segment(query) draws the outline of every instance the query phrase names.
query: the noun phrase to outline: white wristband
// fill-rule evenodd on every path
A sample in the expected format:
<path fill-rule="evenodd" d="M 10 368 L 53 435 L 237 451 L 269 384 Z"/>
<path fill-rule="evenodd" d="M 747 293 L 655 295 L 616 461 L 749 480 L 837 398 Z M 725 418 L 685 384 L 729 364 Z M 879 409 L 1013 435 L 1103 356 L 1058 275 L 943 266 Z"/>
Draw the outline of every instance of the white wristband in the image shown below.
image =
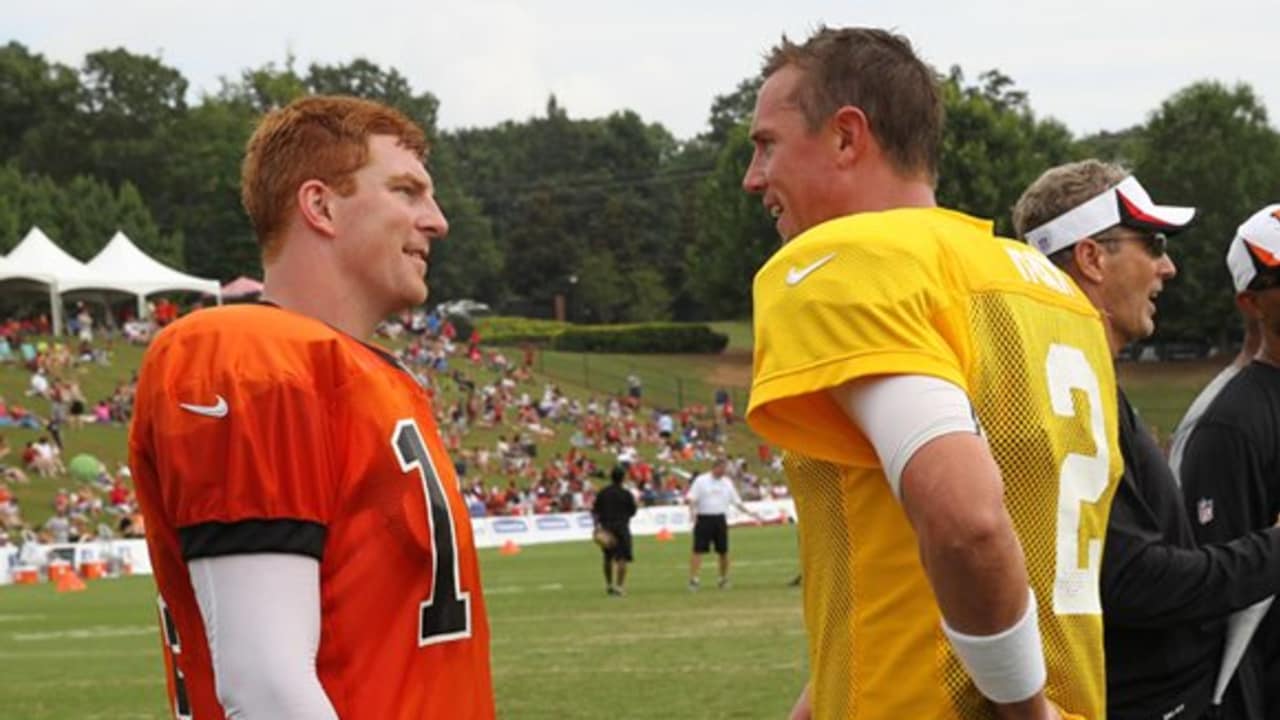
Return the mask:
<path fill-rule="evenodd" d="M 1044 688 L 1047 677 L 1038 625 L 1037 606 L 1035 592 L 1028 588 L 1028 603 L 1023 617 L 1012 626 L 996 634 L 985 636 L 966 635 L 950 628 L 944 619 L 942 623 L 943 629 L 958 657 L 983 695 L 996 703 L 1011 703 L 1026 700 Z"/>

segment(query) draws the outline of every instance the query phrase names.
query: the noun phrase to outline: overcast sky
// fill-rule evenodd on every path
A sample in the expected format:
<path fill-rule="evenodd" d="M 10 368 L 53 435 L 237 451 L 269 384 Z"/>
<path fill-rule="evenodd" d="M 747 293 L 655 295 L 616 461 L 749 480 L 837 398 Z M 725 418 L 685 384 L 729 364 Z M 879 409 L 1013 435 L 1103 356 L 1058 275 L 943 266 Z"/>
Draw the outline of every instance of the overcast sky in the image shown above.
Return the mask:
<path fill-rule="evenodd" d="M 121 46 L 138 53 L 158 54 L 187 77 L 194 91 L 217 89 L 218 79 L 295 54 L 302 70 L 311 62 L 338 63 L 362 56 L 405 73 L 417 91 L 428 90 L 439 98 L 442 128 L 491 125 L 541 114 L 552 92 L 572 117 L 594 117 L 627 107 L 685 139 L 705 129 L 711 101 L 758 71 L 761 54 L 784 33 L 802 39 L 816 24 L 889 26 L 909 36 L 925 59 L 942 69 L 959 64 L 969 78 L 996 67 L 1027 91 L 1036 113 L 1058 118 L 1078 134 L 1137 125 L 1172 92 L 1202 78 L 1249 83 L 1267 106 L 1274 127 L 1280 114 L 1280 33 L 1273 24 L 1275 0 L 1053 0 L 878 0 L 651 0 L 619 2 L 604 0 L 420 0 L 395 9 L 395 3 L 274 0 L 0 0 L 0 41 L 15 40 L 51 59 L 78 67 L 86 51 Z"/>

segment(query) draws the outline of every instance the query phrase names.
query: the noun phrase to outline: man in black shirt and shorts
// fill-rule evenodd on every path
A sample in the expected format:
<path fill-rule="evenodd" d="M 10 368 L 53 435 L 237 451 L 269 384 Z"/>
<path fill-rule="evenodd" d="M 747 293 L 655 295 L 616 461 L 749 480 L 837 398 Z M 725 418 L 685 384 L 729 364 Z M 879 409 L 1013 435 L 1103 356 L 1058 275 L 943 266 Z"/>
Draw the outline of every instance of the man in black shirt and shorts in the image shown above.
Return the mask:
<path fill-rule="evenodd" d="M 596 524 L 594 538 L 601 547 L 603 554 L 603 567 L 607 588 L 607 594 L 611 596 L 623 596 L 628 563 L 633 561 L 632 540 L 629 523 L 638 510 L 633 494 L 621 485 L 627 473 L 621 466 L 614 466 L 611 475 L 611 483 L 597 494 L 592 511 Z"/>

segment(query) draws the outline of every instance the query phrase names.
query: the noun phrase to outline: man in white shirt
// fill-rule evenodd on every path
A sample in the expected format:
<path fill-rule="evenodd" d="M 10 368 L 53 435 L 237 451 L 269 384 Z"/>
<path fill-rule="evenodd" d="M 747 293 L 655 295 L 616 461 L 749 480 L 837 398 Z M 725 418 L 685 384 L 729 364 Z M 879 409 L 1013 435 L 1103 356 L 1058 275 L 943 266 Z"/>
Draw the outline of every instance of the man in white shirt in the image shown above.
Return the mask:
<path fill-rule="evenodd" d="M 669 412 L 662 411 L 657 419 L 657 426 L 659 434 L 664 442 L 668 442 L 675 431 L 675 424 L 674 419 Z"/>
<path fill-rule="evenodd" d="M 726 513 L 731 505 L 755 517 L 759 517 L 744 505 L 732 479 L 728 473 L 726 460 L 722 457 L 714 460 L 711 470 L 697 475 L 686 494 L 694 524 L 693 545 L 690 564 L 689 591 L 697 591 L 700 586 L 699 574 L 703 555 L 713 546 L 719 557 L 719 578 L 718 587 L 722 589 L 729 587 L 728 573 L 730 564 Z"/>

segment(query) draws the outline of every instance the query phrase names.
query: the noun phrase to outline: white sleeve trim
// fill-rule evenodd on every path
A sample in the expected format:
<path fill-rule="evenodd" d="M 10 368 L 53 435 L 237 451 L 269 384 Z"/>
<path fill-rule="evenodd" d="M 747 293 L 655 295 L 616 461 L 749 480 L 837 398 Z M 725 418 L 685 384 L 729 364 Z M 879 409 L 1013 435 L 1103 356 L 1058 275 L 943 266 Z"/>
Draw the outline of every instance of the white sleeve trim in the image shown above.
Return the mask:
<path fill-rule="evenodd" d="M 290 554 L 260 553 L 196 559 L 188 564 L 193 587 L 204 623 L 213 666 L 217 697 L 229 719 L 252 720 L 283 717 L 323 720 L 337 720 L 337 716 L 316 674 L 315 663 L 321 630 L 320 610 L 319 563 L 314 558 Z"/>
<path fill-rule="evenodd" d="M 921 447 L 934 438 L 955 432 L 980 433 L 980 427 L 966 393 L 953 383 L 933 376 L 917 375 L 892 375 L 874 377 L 845 384 L 829 391 L 833 399 L 866 436 L 875 450 L 895 496 L 901 499 L 901 475 L 908 462 Z"/>

